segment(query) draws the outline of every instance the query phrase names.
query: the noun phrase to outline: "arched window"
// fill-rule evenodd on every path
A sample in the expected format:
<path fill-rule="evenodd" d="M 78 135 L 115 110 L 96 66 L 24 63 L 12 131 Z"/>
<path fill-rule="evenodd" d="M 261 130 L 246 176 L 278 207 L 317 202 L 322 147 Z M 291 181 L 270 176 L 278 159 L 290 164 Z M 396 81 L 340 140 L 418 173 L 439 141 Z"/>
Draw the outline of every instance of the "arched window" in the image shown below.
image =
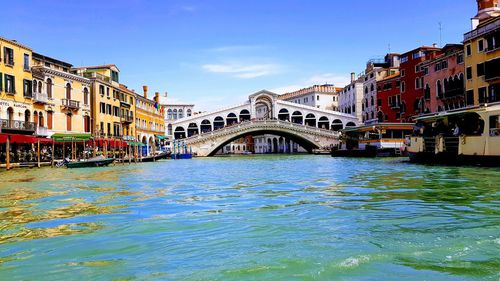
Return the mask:
<path fill-rule="evenodd" d="M 52 111 L 48 111 L 47 114 L 47 125 L 48 129 L 52 129 L 53 117 L 53 113 Z"/>
<path fill-rule="evenodd" d="M 72 115 L 73 114 L 69 113 L 66 115 L 67 131 L 72 131 Z"/>
<path fill-rule="evenodd" d="M 192 115 L 192 113 L 191 109 L 188 109 L 187 111 L 187 115 L 188 117 Z"/>
<path fill-rule="evenodd" d="M 84 131 L 86 132 L 90 132 L 90 116 L 86 115 L 85 117 L 84 115 Z"/>
<path fill-rule="evenodd" d="M 371 106 L 374 106 L 374 98 L 375 97 L 371 96 Z"/>
<path fill-rule="evenodd" d="M 87 87 L 86 89 L 85 87 L 83 91 L 84 97 L 84 104 L 87 105 L 89 104 L 89 95 Z"/>
<path fill-rule="evenodd" d="M 364 93 L 367 94 L 368 92 L 368 88 L 369 87 L 365 86 Z"/>
<path fill-rule="evenodd" d="M 33 121 L 35 124 L 35 126 L 38 125 L 38 112 L 36 111 L 34 111 L 33 117 Z"/>
<path fill-rule="evenodd" d="M 38 121 L 39 126 L 44 127 L 44 118 L 42 112 L 39 112 Z"/>
<path fill-rule="evenodd" d="M 70 83 L 67 83 L 66 86 L 66 99 L 69 100 L 71 99 L 71 87 Z"/>
<path fill-rule="evenodd" d="M 47 82 L 47 94 L 48 98 L 52 98 L 52 80 L 49 78 L 48 77 L 46 84 Z"/>
<path fill-rule="evenodd" d="M 375 90 L 375 88 L 374 84 L 371 84 L 371 86 L 370 90 L 373 91 Z"/>
<path fill-rule="evenodd" d="M 168 109 L 167 114 L 167 118 L 168 120 L 172 120 L 172 109 Z"/>
<path fill-rule="evenodd" d="M 439 80 L 437 80 L 436 85 L 436 90 L 437 98 L 442 98 L 443 91 L 441 81 Z"/>
<path fill-rule="evenodd" d="M 177 113 L 177 109 L 174 109 L 173 112 L 173 119 L 176 120 L 177 120 L 178 116 Z"/>
<path fill-rule="evenodd" d="M 33 80 L 33 91 L 36 92 L 37 92 L 38 86 L 37 80 Z"/>
<path fill-rule="evenodd" d="M 178 117 L 179 119 L 183 118 L 183 110 L 181 109 L 179 109 L 178 113 Z"/>

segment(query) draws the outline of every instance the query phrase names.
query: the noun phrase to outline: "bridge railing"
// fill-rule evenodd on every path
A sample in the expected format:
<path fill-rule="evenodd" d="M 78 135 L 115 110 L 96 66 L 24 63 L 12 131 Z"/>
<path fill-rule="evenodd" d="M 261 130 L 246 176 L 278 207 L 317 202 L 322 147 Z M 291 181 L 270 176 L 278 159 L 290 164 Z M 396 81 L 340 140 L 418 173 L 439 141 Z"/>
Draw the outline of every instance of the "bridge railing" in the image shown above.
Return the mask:
<path fill-rule="evenodd" d="M 213 136 L 225 134 L 230 133 L 238 129 L 245 128 L 254 127 L 258 127 L 264 124 L 275 124 L 283 126 L 283 127 L 292 128 L 305 131 L 306 132 L 315 132 L 335 136 L 339 136 L 339 132 L 334 131 L 326 129 L 319 128 L 312 126 L 304 125 L 291 122 L 287 121 L 272 119 L 262 119 L 264 120 L 257 119 L 253 119 L 255 120 L 244 121 L 232 124 L 219 129 L 206 132 L 191 136 L 187 138 L 182 139 L 186 141 L 202 138 L 208 136 Z"/>

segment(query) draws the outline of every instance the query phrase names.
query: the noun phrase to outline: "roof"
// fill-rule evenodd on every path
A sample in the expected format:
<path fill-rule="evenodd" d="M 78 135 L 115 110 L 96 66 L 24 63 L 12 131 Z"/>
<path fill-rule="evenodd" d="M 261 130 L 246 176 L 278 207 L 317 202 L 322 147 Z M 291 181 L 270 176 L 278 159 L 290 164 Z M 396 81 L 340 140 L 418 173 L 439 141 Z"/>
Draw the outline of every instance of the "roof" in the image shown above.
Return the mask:
<path fill-rule="evenodd" d="M 11 44 L 15 45 L 19 47 L 27 49 L 31 51 L 33 50 L 29 47 L 20 43 L 15 40 L 10 40 L 5 38 L 1 36 L 0 35 L 0 40 L 6 41 L 10 43 Z"/>
<path fill-rule="evenodd" d="M 419 47 L 418 47 L 412 50 L 406 52 L 402 54 L 402 56 L 412 53 L 418 50 L 433 50 L 437 51 L 441 49 L 442 48 L 431 46 L 421 46 Z"/>
<path fill-rule="evenodd" d="M 41 60 L 52 62 L 52 63 L 62 65 L 66 67 L 71 68 L 73 65 L 69 63 L 50 57 L 34 52 L 32 53 L 33 57 L 33 58 L 37 58 Z"/>
<path fill-rule="evenodd" d="M 316 85 L 306 88 L 301 89 L 297 91 L 283 94 L 279 96 L 279 99 L 283 100 L 307 94 L 314 93 L 334 94 L 338 92 L 342 91 L 343 88 L 328 84 L 323 84 L 325 85 Z"/>
<path fill-rule="evenodd" d="M 127 88 L 129 87 L 125 86 L 127 85 L 121 84 L 119 86 L 120 89 L 125 91 L 131 94 L 136 94 L 134 90 L 130 89 Z"/>
<path fill-rule="evenodd" d="M 394 74 L 388 76 L 383 79 L 382 79 L 377 82 L 380 82 L 392 79 L 400 76 L 400 72 L 398 72 Z"/>
<path fill-rule="evenodd" d="M 109 69 L 113 67 L 117 69 L 119 72 L 119 68 L 114 64 L 105 64 L 103 65 L 91 66 L 87 66 L 75 67 L 78 69 Z"/>

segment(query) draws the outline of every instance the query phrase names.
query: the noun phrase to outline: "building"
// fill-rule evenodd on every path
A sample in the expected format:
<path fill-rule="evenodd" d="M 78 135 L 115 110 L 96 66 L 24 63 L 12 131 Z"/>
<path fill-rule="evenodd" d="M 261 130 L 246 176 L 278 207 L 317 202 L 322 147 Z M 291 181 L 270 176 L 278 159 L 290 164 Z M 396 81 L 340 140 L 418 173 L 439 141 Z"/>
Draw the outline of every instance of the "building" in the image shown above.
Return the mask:
<path fill-rule="evenodd" d="M 32 78 L 31 65 L 32 49 L 13 40 L 8 40 L 4 38 L 0 37 L 0 132 L 5 133 L 24 134 L 33 135 L 37 128 L 35 121 L 40 117 L 33 115 L 34 108 L 33 105 Z"/>
<path fill-rule="evenodd" d="M 166 129 L 165 134 L 172 139 L 173 137 L 172 127 L 172 123 L 177 120 L 182 118 L 191 116 L 194 112 L 194 104 L 164 104 L 162 105 L 166 114 L 165 115 L 165 127 Z"/>
<path fill-rule="evenodd" d="M 439 56 L 424 62 L 420 64 L 419 68 L 424 70 L 424 80 L 423 84 L 424 90 L 424 113 L 432 113 L 436 112 L 456 109 L 465 107 L 464 57 L 463 45 L 459 44 L 448 44 L 443 47 Z"/>
<path fill-rule="evenodd" d="M 434 45 L 435 46 L 422 46 L 402 54 L 400 58 L 400 81 L 401 105 L 400 110 L 401 122 L 411 122 L 415 116 L 424 112 L 425 101 L 424 98 L 424 89 L 423 82 L 424 72 L 420 65 L 424 62 L 433 59 L 440 54 L 441 49 Z"/>
<path fill-rule="evenodd" d="M 121 104 L 120 99 L 119 69 L 112 63 L 107 65 L 93 66 L 74 68 L 72 72 L 83 76 L 87 78 L 91 81 L 91 111 L 92 113 L 90 125 L 92 134 L 97 138 L 121 139 L 124 133 L 120 113 Z M 126 132 L 129 136 L 131 132 Z"/>
<path fill-rule="evenodd" d="M 343 113 L 350 114 L 356 117 L 361 123 L 363 120 L 363 82 L 364 78 L 360 77 L 356 79 L 356 75 L 353 71 L 351 74 L 351 82 L 340 91 L 339 92 L 339 111 Z"/>
<path fill-rule="evenodd" d="M 135 91 L 131 90 L 124 84 L 120 84 L 120 91 L 119 95 L 120 107 L 120 116 L 123 135 L 123 139 L 127 141 L 135 141 L 135 115 L 136 107 L 135 103 L 136 95 Z"/>
<path fill-rule="evenodd" d="M 155 152 L 156 147 L 160 146 L 161 141 L 165 138 L 165 129 L 164 110 L 160 105 L 160 96 L 158 92 L 156 92 L 152 100 L 148 98 L 148 86 L 143 86 L 143 95 L 136 94 L 136 102 L 135 107 L 136 115 L 135 123 L 137 140 L 146 145 L 143 148 L 143 155 L 149 155 Z"/>
<path fill-rule="evenodd" d="M 55 133 L 60 134 L 91 133 L 91 128 L 90 124 L 91 118 L 91 102 L 90 91 L 91 87 L 90 80 L 82 76 L 70 73 L 71 64 L 37 53 L 33 53 L 32 62 L 33 84 L 33 120 L 37 126 L 36 134 L 40 136 L 50 136 Z"/>
<path fill-rule="evenodd" d="M 377 96 L 377 82 L 388 76 L 393 75 L 399 71 L 399 54 L 387 54 L 383 60 L 375 60 L 373 59 L 368 62 L 363 76 L 361 77 L 363 81 L 363 97 L 362 108 L 363 112 L 362 117 L 362 122 L 369 124 L 379 122 L 379 118 L 376 117 L 380 111 L 381 101 Z"/>
<path fill-rule="evenodd" d="M 399 70 L 398 72 L 388 76 L 381 80 L 377 82 L 377 98 L 379 101 L 379 109 L 377 113 L 377 118 L 379 122 L 400 122 L 401 118 L 401 104 L 400 81 L 400 75 Z"/>
<path fill-rule="evenodd" d="M 500 9 L 498 6 L 498 0 L 477 0 L 478 6 L 478 13 L 472 20 L 472 30 L 464 34 L 465 71 L 466 81 L 466 105 L 478 105 L 500 101 Z"/>
<path fill-rule="evenodd" d="M 317 108 L 328 110 L 338 111 L 338 102 L 339 92 L 343 88 L 338 88 L 332 85 L 326 84 L 322 85 L 316 85 L 293 92 L 284 94 L 277 97 L 282 100 L 305 105 L 310 106 Z"/>

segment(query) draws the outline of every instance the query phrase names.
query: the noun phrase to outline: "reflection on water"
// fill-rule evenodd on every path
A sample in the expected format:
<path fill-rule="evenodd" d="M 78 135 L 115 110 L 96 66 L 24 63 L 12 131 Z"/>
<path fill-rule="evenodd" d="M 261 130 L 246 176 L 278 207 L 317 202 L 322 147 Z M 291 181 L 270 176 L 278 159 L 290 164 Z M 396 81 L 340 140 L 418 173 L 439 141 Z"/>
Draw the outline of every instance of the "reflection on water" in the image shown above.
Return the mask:
<path fill-rule="evenodd" d="M 416 166 L 393 159 L 338 159 L 314 156 L 263 156 L 259 157 L 233 157 L 122 165 L 107 168 L 66 170 L 48 168 L 0 172 L 0 279 L 73 280 L 77 278 L 113 280 L 422 280 L 498 280 L 500 276 L 500 192 L 497 181 L 500 175 L 500 169 L 463 167 Z"/>

